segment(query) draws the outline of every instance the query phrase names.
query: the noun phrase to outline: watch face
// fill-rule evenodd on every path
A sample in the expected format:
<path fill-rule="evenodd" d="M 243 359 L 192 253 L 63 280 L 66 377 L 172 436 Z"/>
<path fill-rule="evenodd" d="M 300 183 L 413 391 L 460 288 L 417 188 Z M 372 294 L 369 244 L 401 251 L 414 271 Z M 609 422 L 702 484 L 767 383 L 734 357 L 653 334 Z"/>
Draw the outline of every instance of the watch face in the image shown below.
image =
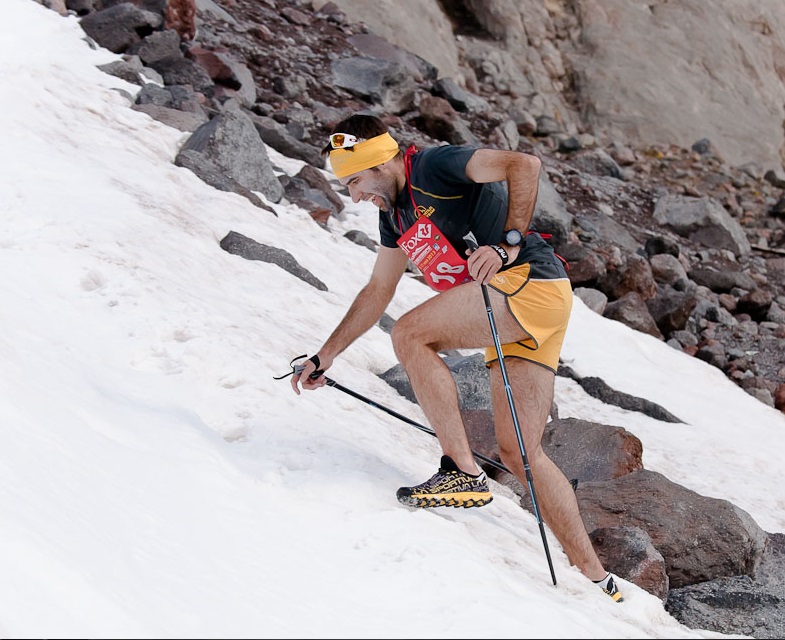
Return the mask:
<path fill-rule="evenodd" d="M 519 246 L 522 242 L 523 237 L 520 231 L 516 229 L 512 229 L 506 232 L 505 240 L 508 245 L 513 246 Z"/>

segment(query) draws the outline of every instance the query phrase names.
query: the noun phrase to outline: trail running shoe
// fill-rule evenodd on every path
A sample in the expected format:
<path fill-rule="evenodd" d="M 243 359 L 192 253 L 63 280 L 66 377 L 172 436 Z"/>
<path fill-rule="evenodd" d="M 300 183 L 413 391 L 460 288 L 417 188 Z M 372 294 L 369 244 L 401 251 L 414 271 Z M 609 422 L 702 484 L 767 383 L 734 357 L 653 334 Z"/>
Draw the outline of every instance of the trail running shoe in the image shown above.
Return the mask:
<path fill-rule="evenodd" d="M 489 490 L 486 474 L 482 472 L 476 476 L 465 473 L 459 469 L 453 460 L 448 455 L 443 455 L 441 459 L 440 468 L 430 479 L 415 487 L 400 487 L 397 492 L 397 498 L 403 504 L 414 507 L 434 507 L 445 506 L 469 508 L 482 506 L 492 501 L 492 496 Z"/>
<path fill-rule="evenodd" d="M 604 592 L 610 596 L 615 602 L 623 602 L 624 599 L 612 575 L 610 573 L 605 579 L 596 583 L 602 588 Z"/>

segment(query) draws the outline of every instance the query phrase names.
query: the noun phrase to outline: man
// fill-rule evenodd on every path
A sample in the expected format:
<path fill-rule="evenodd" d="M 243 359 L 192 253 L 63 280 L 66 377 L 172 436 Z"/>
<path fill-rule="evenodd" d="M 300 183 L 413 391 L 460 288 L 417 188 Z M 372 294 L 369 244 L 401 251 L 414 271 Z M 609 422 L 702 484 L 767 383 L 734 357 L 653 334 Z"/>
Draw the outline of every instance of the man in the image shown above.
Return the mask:
<path fill-rule="evenodd" d="M 623 600 L 616 584 L 598 559 L 582 521 L 574 491 L 564 475 L 542 450 L 541 441 L 552 404 L 556 369 L 572 305 L 572 290 L 562 262 L 538 233 L 529 233 L 538 190 L 539 158 L 523 153 L 447 145 L 418 151 L 412 146 L 403 154 L 379 117 L 356 114 L 337 124 L 323 153 L 328 154 L 333 172 L 355 201 L 369 201 L 379 208 L 380 247 L 371 277 L 323 346 L 292 378 L 293 391 L 317 389 L 327 383 L 322 373 L 330 367 L 336 357 L 377 322 L 391 300 L 410 259 L 419 267 L 427 283 L 439 293 L 403 315 L 390 332 L 396 354 L 409 378 L 416 398 L 437 435 L 443 454 L 438 472 L 422 484 L 397 490 L 398 501 L 413 507 L 480 507 L 493 500 L 485 474 L 476 464 L 461 417 L 455 380 L 439 354 L 440 350 L 486 347 L 486 363 L 490 371 L 495 427 L 501 460 L 525 486 L 528 481 L 480 284 L 487 286 L 518 421 L 536 487 L 541 515 L 558 539 L 570 561 L 617 601 Z M 471 231 L 478 247 L 471 252 L 465 238 Z"/>

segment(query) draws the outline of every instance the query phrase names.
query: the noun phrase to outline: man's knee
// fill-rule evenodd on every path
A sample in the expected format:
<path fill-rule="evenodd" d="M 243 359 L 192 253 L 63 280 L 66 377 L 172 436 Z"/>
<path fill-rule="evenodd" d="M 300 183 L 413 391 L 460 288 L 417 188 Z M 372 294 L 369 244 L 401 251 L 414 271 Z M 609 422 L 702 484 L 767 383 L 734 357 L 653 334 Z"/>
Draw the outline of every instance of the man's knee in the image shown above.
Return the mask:
<path fill-rule="evenodd" d="M 411 313 L 406 313 L 395 322 L 390 333 L 391 341 L 399 360 L 405 355 L 407 348 L 411 346 L 417 338 L 416 333 L 416 326 Z"/>
<path fill-rule="evenodd" d="M 523 456 L 519 445 L 516 440 L 515 442 L 510 442 L 505 446 L 499 444 L 499 457 L 503 464 L 517 476 L 524 476 Z M 543 461 L 544 452 L 539 441 L 525 443 L 524 447 L 529 464 L 532 469 L 537 468 Z"/>

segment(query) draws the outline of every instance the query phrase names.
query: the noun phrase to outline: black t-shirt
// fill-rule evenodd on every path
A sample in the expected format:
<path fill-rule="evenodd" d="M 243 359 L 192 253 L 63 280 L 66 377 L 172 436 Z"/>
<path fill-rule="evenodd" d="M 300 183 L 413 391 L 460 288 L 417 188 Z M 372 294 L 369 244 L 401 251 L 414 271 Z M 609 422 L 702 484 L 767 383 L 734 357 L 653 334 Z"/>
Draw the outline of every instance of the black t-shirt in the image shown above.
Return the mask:
<path fill-rule="evenodd" d="M 473 232 L 479 246 L 502 243 L 508 210 L 508 196 L 505 182 L 475 183 L 466 176 L 466 165 L 477 148 L 447 145 L 422 150 L 411 156 L 412 164 L 409 180 L 411 195 L 407 185 L 398 196 L 393 211 L 379 211 L 380 220 L 379 224 L 381 245 L 397 249 L 397 239 L 422 216 L 428 217 L 449 241 L 461 257 L 466 257 L 467 246 L 463 238 L 469 231 Z M 563 266 L 550 247 L 537 232 L 525 236 L 524 243 L 516 260 L 505 268 L 528 262 L 540 263 L 552 277 L 564 277 Z M 415 215 L 414 202 L 418 208 Z"/>
<path fill-rule="evenodd" d="M 412 156 L 412 167 L 408 182 L 411 187 L 411 196 L 407 185 L 398 196 L 393 212 L 380 211 L 380 239 L 383 246 L 397 248 L 396 240 L 420 217 L 426 216 L 433 222 L 461 256 L 465 258 L 467 246 L 463 238 L 469 231 L 473 232 L 479 245 L 498 244 L 501 240 L 507 215 L 507 195 L 505 183 L 475 183 L 466 177 L 466 165 L 476 149 L 462 146 L 447 145 L 422 150 Z M 417 206 L 416 215 L 412 197 Z"/>

